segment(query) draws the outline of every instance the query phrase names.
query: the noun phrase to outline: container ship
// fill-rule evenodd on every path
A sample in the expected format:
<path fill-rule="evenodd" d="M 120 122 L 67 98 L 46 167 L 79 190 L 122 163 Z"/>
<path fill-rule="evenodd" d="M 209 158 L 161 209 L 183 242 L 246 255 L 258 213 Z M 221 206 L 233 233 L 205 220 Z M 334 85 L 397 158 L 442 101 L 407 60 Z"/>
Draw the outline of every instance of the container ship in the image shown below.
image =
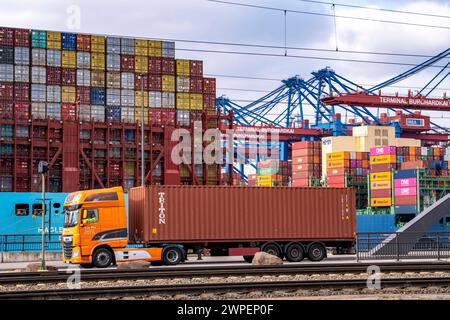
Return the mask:
<path fill-rule="evenodd" d="M 174 42 L 136 38 L 9 28 L 0 28 L 0 202 L 4 208 L 0 211 L 0 235 L 36 234 L 40 232 L 40 216 L 42 212 L 40 201 L 41 178 L 37 170 L 39 161 L 49 162 L 46 185 L 49 213 L 47 224 L 49 235 L 60 235 L 63 218 L 62 205 L 67 194 L 72 191 L 123 186 L 124 190 L 140 185 L 143 171 L 147 185 L 243 185 L 243 180 L 228 166 L 199 164 L 195 165 L 174 165 L 170 156 L 175 143 L 170 138 L 176 128 L 193 129 L 193 122 L 201 120 L 203 128 L 233 128 L 232 114 L 224 114 L 216 109 L 216 79 L 203 77 L 203 61 L 176 59 Z M 329 137 L 316 141 L 292 142 L 289 157 L 287 161 L 259 161 L 257 174 L 248 176 L 248 185 L 265 186 L 322 187 L 353 187 L 357 189 L 357 231 L 392 231 L 445 194 L 450 181 L 447 161 L 450 153 L 446 148 L 423 148 L 419 141 L 404 140 L 391 138 L 393 127 L 368 127 L 357 128 L 352 137 Z M 144 127 L 144 167 L 141 169 L 141 131 Z M 386 148 L 386 154 L 372 154 L 371 147 Z M 402 186 L 402 180 L 407 179 L 408 186 Z M 445 220 L 438 227 L 447 228 Z"/>

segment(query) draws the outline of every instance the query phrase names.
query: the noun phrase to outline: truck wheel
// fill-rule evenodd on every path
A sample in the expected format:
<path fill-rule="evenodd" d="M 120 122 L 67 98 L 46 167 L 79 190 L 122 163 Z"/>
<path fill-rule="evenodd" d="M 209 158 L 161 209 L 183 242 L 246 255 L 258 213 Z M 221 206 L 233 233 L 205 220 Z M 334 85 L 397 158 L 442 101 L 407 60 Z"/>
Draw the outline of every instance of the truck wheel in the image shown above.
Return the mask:
<path fill-rule="evenodd" d="M 261 250 L 269 254 L 282 258 L 282 253 L 281 249 L 278 244 L 274 243 L 267 243 L 263 245 Z"/>
<path fill-rule="evenodd" d="M 326 250 L 324 246 L 322 244 L 318 243 L 314 243 L 310 245 L 308 249 L 308 256 L 309 260 L 314 261 L 319 261 L 323 260 L 326 256 Z"/>
<path fill-rule="evenodd" d="M 164 264 L 167 265 L 176 265 L 180 263 L 183 259 L 183 255 L 182 250 L 176 247 L 166 247 L 163 251 L 162 255 Z"/>
<path fill-rule="evenodd" d="M 254 257 L 253 255 L 251 256 L 243 256 L 244 261 L 248 263 L 252 263 Z"/>
<path fill-rule="evenodd" d="M 305 252 L 303 246 L 299 243 L 291 243 L 287 248 L 285 254 L 286 259 L 290 262 L 299 262 L 303 260 L 305 256 Z"/>
<path fill-rule="evenodd" d="M 113 261 L 113 257 L 112 253 L 109 249 L 105 248 L 99 248 L 94 252 L 93 259 L 93 264 L 98 268 L 106 268 L 106 267 L 110 266 Z"/>

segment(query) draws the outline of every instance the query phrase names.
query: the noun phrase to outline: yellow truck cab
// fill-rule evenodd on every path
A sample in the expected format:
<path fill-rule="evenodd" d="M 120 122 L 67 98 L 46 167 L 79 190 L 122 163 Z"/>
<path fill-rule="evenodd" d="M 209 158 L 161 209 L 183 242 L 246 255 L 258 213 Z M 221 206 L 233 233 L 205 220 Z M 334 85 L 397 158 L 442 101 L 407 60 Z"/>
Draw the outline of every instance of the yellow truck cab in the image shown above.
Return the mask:
<path fill-rule="evenodd" d="M 124 193 L 122 187 L 107 189 L 81 191 L 68 194 L 64 204 L 64 221 L 62 237 L 63 259 L 65 263 L 77 264 L 87 267 L 93 265 L 100 268 L 105 268 L 117 262 L 142 260 L 147 261 L 162 261 L 162 248 L 127 248 L 128 243 L 127 230 L 127 219 Z M 179 263 L 183 258 L 176 256 L 174 262 Z M 171 255 L 178 253 L 183 253 L 175 250 Z"/>

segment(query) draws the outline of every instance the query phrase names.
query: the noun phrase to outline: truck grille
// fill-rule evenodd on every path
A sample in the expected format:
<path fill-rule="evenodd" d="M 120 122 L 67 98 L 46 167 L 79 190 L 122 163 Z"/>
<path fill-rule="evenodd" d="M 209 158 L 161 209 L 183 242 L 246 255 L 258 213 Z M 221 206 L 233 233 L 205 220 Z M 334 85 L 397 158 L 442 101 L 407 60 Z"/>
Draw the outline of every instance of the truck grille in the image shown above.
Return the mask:
<path fill-rule="evenodd" d="M 73 248 L 72 244 L 72 240 L 71 239 L 69 240 L 64 239 L 63 247 L 64 253 L 65 258 L 67 259 L 71 259 L 72 255 Z"/>

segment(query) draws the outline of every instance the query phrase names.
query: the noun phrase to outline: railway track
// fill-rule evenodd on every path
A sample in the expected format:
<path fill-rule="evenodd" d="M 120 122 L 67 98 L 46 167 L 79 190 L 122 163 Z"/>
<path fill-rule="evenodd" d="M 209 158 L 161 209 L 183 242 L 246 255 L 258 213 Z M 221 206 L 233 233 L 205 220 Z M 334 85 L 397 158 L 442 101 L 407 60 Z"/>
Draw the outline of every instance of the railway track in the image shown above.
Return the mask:
<path fill-rule="evenodd" d="M 199 295 L 203 293 L 222 294 L 230 292 L 249 292 L 257 290 L 268 292 L 282 290 L 287 292 L 298 290 L 348 289 L 357 290 L 367 288 L 367 280 L 363 279 L 347 279 L 343 280 L 323 280 L 301 281 L 279 281 L 255 282 L 215 283 L 168 285 L 136 286 L 71 289 L 61 289 L 41 290 L 0 292 L 0 299 L 71 299 L 120 298 L 128 296 L 139 297 L 145 298 L 145 297 L 157 294 L 168 295 L 174 295 L 180 293 L 184 294 Z M 419 287 L 439 286 L 446 287 L 450 286 L 450 277 L 442 277 L 438 278 L 399 278 L 383 279 L 381 289 L 410 286 Z"/>
<path fill-rule="evenodd" d="M 213 266 L 163 267 L 144 269 L 122 269 L 90 270 L 80 269 L 82 281 L 134 280 L 139 279 L 164 279 L 219 276 L 253 276 L 276 275 L 315 274 L 348 273 L 366 273 L 368 267 L 375 264 L 363 263 L 339 263 L 337 264 L 319 264 L 315 265 L 287 264 L 279 266 L 254 266 L 250 265 L 232 266 Z M 48 272 L 31 272 L 9 273 L 0 273 L 0 285 L 17 284 L 44 283 L 53 283 L 66 281 L 75 272 L 68 269 Z M 381 272 L 429 272 L 450 271 L 450 264 L 442 262 L 436 263 L 421 263 L 376 263 Z"/>

